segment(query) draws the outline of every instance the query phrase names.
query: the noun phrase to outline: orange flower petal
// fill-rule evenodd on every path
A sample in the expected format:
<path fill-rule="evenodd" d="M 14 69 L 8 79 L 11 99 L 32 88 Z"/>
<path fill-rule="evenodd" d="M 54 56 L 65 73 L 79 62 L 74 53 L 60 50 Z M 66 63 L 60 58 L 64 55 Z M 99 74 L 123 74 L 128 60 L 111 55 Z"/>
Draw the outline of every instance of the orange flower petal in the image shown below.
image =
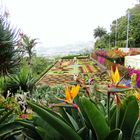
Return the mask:
<path fill-rule="evenodd" d="M 66 100 L 71 101 L 71 97 L 70 88 L 67 86 L 65 90 L 65 98 Z"/>
<path fill-rule="evenodd" d="M 117 66 L 114 73 L 112 66 L 111 68 L 111 75 L 112 81 L 115 85 L 116 84 L 120 81 L 120 75 L 118 69 L 118 68 Z"/>
<path fill-rule="evenodd" d="M 79 85 L 75 86 L 72 86 L 71 94 L 71 98 L 74 99 L 77 95 L 79 91 L 80 87 Z"/>
<path fill-rule="evenodd" d="M 115 74 L 115 83 L 117 84 L 120 80 L 120 75 L 118 69 L 118 67 L 116 67 Z"/>

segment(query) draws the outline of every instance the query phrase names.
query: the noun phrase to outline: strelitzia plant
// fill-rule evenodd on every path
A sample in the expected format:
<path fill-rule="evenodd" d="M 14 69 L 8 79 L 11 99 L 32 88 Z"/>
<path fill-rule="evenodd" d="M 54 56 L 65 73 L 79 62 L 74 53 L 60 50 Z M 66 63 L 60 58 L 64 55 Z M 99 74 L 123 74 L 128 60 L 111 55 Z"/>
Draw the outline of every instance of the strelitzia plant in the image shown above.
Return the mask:
<path fill-rule="evenodd" d="M 30 101 L 28 101 L 29 106 L 30 106 L 37 115 L 38 119 L 41 119 L 40 123 L 38 122 L 36 127 L 36 123 L 33 123 L 37 133 L 40 135 L 43 140 L 54 139 L 59 140 L 57 139 L 66 140 L 96 140 L 130 140 L 134 139 L 134 135 L 136 131 L 137 127 L 137 125 L 139 122 L 139 108 L 138 103 L 135 96 L 131 95 L 124 97 L 121 101 L 118 95 L 118 92 L 123 92 L 126 90 L 115 89 L 111 91 L 111 87 L 108 91 L 108 101 L 107 106 L 104 107 L 108 109 L 108 116 L 106 117 L 98 107 L 97 104 L 99 103 L 94 100 L 89 99 L 89 97 L 79 97 L 77 96 L 80 88 L 79 86 L 73 86 L 70 88 L 71 87 L 66 87 L 65 92 L 65 97 L 64 99 L 60 99 L 58 100 L 62 102 L 59 104 L 55 104 L 55 105 L 60 107 L 60 110 L 58 108 L 57 112 L 52 110 L 47 107 L 43 107 L 37 104 Z M 115 105 L 114 98 L 112 98 L 113 100 L 113 105 L 111 109 L 110 107 L 110 94 L 115 95 L 117 103 Z M 67 106 L 72 106 L 75 104 L 78 106 L 79 110 L 78 111 L 71 108 L 67 108 Z M 76 111 L 76 114 L 75 112 L 71 111 Z M 35 121 L 34 119 L 33 122 Z M 46 123 L 47 125 L 44 124 Z M 54 134 L 52 135 L 49 134 Z"/>
<path fill-rule="evenodd" d="M 76 85 L 72 85 L 72 87 L 68 86 L 66 86 L 65 91 L 65 98 L 64 99 L 58 98 L 57 98 L 60 102 L 61 100 L 61 103 L 50 105 L 53 106 L 62 106 L 69 107 L 73 107 L 77 109 L 78 109 L 78 107 L 74 102 L 75 97 L 77 96 L 80 89 L 80 86 L 78 85 L 74 86 Z"/>
<path fill-rule="evenodd" d="M 120 75 L 118 69 L 118 67 L 115 67 L 115 73 L 112 66 L 111 68 L 111 79 L 114 84 L 117 84 L 120 80 Z"/>
<path fill-rule="evenodd" d="M 116 66 L 115 65 L 115 69 L 114 71 L 112 66 L 111 69 L 110 75 L 112 83 L 112 84 L 108 86 L 108 93 L 107 91 L 108 94 L 113 93 L 111 94 L 117 93 L 121 93 L 119 92 L 125 93 L 123 92 L 133 89 L 128 87 L 129 86 L 126 86 L 123 84 L 121 82 L 124 77 L 121 77 L 119 73 L 118 67 Z M 118 94 L 115 94 L 115 96 L 118 96 Z"/>
<path fill-rule="evenodd" d="M 79 91 L 80 87 L 79 85 L 75 86 L 74 84 L 71 88 L 68 86 L 66 86 L 65 93 L 65 99 L 60 99 L 59 97 L 59 100 L 64 101 L 64 102 L 69 104 L 73 104 L 73 101 L 74 99 L 77 95 Z"/>
<path fill-rule="evenodd" d="M 99 85 L 96 86 L 98 87 L 97 90 L 102 92 L 106 94 L 109 92 L 110 93 L 125 92 L 123 91 L 130 90 L 129 87 L 121 83 L 122 79 L 123 81 L 124 75 L 122 78 L 119 73 L 118 67 L 115 67 L 115 70 L 113 70 L 112 66 L 111 69 L 109 72 L 110 79 L 111 83 L 105 86 Z"/>
<path fill-rule="evenodd" d="M 112 107 L 113 109 L 115 105 L 115 116 L 116 120 L 114 122 L 115 126 L 114 129 L 118 128 L 118 123 L 120 111 L 121 105 L 122 107 L 122 103 L 121 99 L 122 100 L 125 98 L 126 94 L 123 94 L 126 92 L 132 89 L 128 87 L 121 83 L 121 82 L 123 78 L 123 77 L 120 76 L 119 71 L 117 66 L 114 67 L 111 67 L 111 70 L 109 74 L 110 74 L 110 78 L 112 82 L 111 84 L 106 87 L 106 92 L 104 89 L 103 93 L 106 93 L 107 97 L 106 102 L 107 100 L 107 105 L 104 109 L 104 113 L 105 112 L 107 113 L 105 114 L 107 119 L 107 121 L 109 125 L 111 124 L 112 112 Z M 102 90 L 98 90 L 102 92 Z"/>
<path fill-rule="evenodd" d="M 75 119 L 70 113 L 69 115 L 69 110 L 65 110 L 65 115 L 62 115 L 61 112 L 56 112 L 46 107 L 39 106 L 39 105 L 30 101 L 28 101 L 29 106 L 31 107 L 36 114 L 32 116 L 36 115 L 36 118 L 33 117 L 33 124 L 34 125 L 24 124 L 28 122 L 20 121 L 20 124 L 23 124 L 23 126 L 31 129 L 31 127 L 35 129 L 36 133 L 35 134 L 39 134 L 42 140 L 54 139 L 57 140 L 72 140 L 70 139 L 77 140 L 95 140 L 93 139 L 100 140 L 132 140 L 134 137 L 135 132 L 139 115 L 139 109 L 137 101 L 134 95 L 131 95 L 121 102 L 120 107 L 120 112 L 117 117 L 116 114 L 116 108 L 117 106 L 115 104 L 115 108 L 111 110 L 111 114 L 110 123 L 106 120 L 106 118 L 102 113 L 98 107 L 97 108 L 96 102 L 92 101 L 87 97 L 80 97 L 78 100 L 77 104 L 79 107 L 80 113 L 79 111 L 78 116 L 80 120 L 82 124 L 82 126 L 78 124 L 78 123 Z M 34 134 L 32 134 L 32 138 L 36 138 L 33 136 Z M 116 123 L 116 119 L 117 121 L 117 126 Z M 84 122 L 83 124 L 82 122 L 83 120 Z"/>
<path fill-rule="evenodd" d="M 123 84 L 121 82 L 125 76 L 125 75 L 121 77 L 117 66 L 115 66 L 113 67 L 115 68 L 111 67 L 111 70 L 109 74 L 110 74 L 110 76 L 112 83 L 109 87 L 113 87 L 121 89 L 125 89 L 129 87 L 127 86 L 126 86 Z"/>
<path fill-rule="evenodd" d="M 118 67 L 116 65 L 115 67 L 111 67 L 110 73 L 109 74 L 111 82 L 112 80 L 111 84 L 108 85 L 102 89 L 102 88 L 99 89 L 98 87 L 99 92 L 100 91 L 107 94 L 108 95 L 113 94 L 111 95 L 119 96 L 115 93 L 119 93 L 122 92 L 122 93 L 131 89 L 131 88 L 128 87 L 121 83 L 121 82 L 124 77 L 121 77 L 119 73 Z"/>

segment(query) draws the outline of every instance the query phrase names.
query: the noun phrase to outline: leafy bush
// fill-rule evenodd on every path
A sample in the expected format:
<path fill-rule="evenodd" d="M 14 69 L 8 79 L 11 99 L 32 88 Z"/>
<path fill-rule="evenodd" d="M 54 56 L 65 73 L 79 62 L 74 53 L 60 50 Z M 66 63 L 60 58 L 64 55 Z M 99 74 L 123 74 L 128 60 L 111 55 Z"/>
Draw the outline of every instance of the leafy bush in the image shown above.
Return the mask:
<path fill-rule="evenodd" d="M 43 71 L 47 69 L 47 67 L 49 67 L 53 62 L 54 64 L 53 60 L 50 60 L 44 57 L 33 57 L 32 59 L 32 63 L 33 75 L 40 75 Z"/>

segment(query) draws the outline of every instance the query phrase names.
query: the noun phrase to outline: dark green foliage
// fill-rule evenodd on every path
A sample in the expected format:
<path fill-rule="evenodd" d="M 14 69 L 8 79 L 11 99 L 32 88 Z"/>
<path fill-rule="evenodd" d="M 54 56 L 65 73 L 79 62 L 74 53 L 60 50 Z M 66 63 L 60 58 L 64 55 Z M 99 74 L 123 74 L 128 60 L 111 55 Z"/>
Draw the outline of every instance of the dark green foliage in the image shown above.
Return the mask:
<path fill-rule="evenodd" d="M 7 90 L 7 88 L 6 83 L 8 78 L 6 77 L 4 77 L 0 76 L 0 94 L 3 95 Z"/>
<path fill-rule="evenodd" d="M 30 67 L 30 72 L 32 72 L 32 57 L 34 53 L 33 54 L 33 50 L 35 46 L 36 44 L 37 46 L 38 41 L 37 43 L 37 39 L 32 39 L 26 35 L 25 34 L 21 36 L 21 45 L 24 51 L 27 53 L 28 57 L 28 64 Z"/>
<path fill-rule="evenodd" d="M 140 21 L 139 23 L 140 19 L 140 13 L 139 13 L 135 15 L 132 15 L 130 23 L 130 36 L 133 40 L 135 47 L 140 47 Z"/>
<path fill-rule="evenodd" d="M 42 140 L 40 136 L 39 137 L 39 133 L 37 133 L 36 129 L 32 121 L 30 120 L 18 120 L 15 122 L 19 125 L 23 126 L 25 128 L 22 129 L 22 133 L 23 133 L 25 137 L 35 140 Z M 37 122 L 36 124 L 36 119 L 34 117 L 35 122 L 34 122 L 36 125 L 37 128 L 38 126 Z M 38 121 L 39 123 L 42 121 Z M 43 124 L 42 122 L 41 126 Z"/>
<path fill-rule="evenodd" d="M 126 13 L 127 14 L 117 19 L 117 23 L 116 20 L 112 21 L 111 27 L 111 31 L 109 36 L 106 39 L 104 36 L 105 34 L 98 35 L 100 32 L 96 28 L 95 31 L 96 31 L 94 37 L 100 37 L 95 43 L 95 48 L 101 48 L 118 47 L 126 47 L 127 32 L 128 20 L 128 14 Z M 140 14 L 140 4 L 138 4 L 133 7 L 134 8 L 128 9 L 128 10 L 130 14 L 129 23 L 128 41 L 129 42 L 128 45 L 129 48 L 136 48 L 140 47 Z"/>
<path fill-rule="evenodd" d="M 105 38 L 103 37 L 102 39 L 98 39 L 95 43 L 95 49 L 103 49 L 107 48 L 108 44 L 109 44 Z"/>
<path fill-rule="evenodd" d="M 13 93 L 15 93 L 19 90 L 21 90 L 25 92 L 31 92 L 35 84 L 35 80 L 31 74 L 30 75 L 29 69 L 28 67 L 24 67 L 20 69 L 19 73 L 13 75 L 9 75 L 9 79 L 7 83 L 7 89 L 8 89 Z"/>
<path fill-rule="evenodd" d="M 32 71 L 33 75 L 36 75 L 34 76 L 39 75 L 44 71 L 51 65 L 54 63 L 53 60 L 42 57 L 33 57 L 32 60 Z"/>
<path fill-rule="evenodd" d="M 81 138 L 68 124 L 58 117 L 58 115 L 51 111 L 45 109 L 33 103 L 29 102 L 28 102 L 29 104 L 38 115 L 46 122 L 52 127 L 53 127 L 53 131 L 54 129 L 60 134 L 58 135 L 62 135 L 64 139 L 70 140 L 74 139 L 72 140 L 81 140 Z M 42 133 L 46 131 L 40 131 L 42 130 L 41 128 L 39 132 L 42 134 Z M 47 140 L 47 136 L 46 139 L 44 138 L 43 140 Z"/>
<path fill-rule="evenodd" d="M 139 122 L 138 118 L 139 112 L 138 104 L 135 96 L 129 96 L 125 98 L 119 106 L 114 104 L 114 107 L 110 110 L 110 114 L 111 118 L 110 123 L 108 122 L 106 116 L 97 105 L 98 103 L 97 101 L 95 105 L 94 101 L 86 97 L 80 97 L 80 101 L 77 95 L 76 102 L 80 109 L 76 110 L 72 107 L 71 108 L 66 106 L 60 106 L 60 110 L 56 108 L 51 109 L 47 107 L 41 106 L 36 103 L 30 102 L 32 101 L 27 101 L 29 105 L 33 110 L 34 112 L 31 120 L 18 120 L 14 122 L 7 118 L 8 122 L 2 126 L 0 122 L 0 134 L 1 138 L 6 138 L 12 136 L 16 133 L 19 137 L 22 133 L 27 139 L 40 140 L 69 140 L 67 139 L 83 140 L 133 140 L 134 138 L 139 139 Z M 0 119 L 1 121 L 5 120 L 6 116 L 13 115 L 11 110 Z M 2 113 L 6 110 L 0 109 L 0 113 Z M 117 119 L 117 124 L 116 122 Z"/>
<path fill-rule="evenodd" d="M 136 123 L 138 119 L 139 115 L 139 107 L 135 97 L 133 96 L 131 96 L 125 100 L 120 110 L 120 119 L 119 117 L 120 121 L 119 128 L 122 130 L 123 134 L 123 139 L 127 139 L 128 140 L 133 138 L 133 130 Z"/>
<path fill-rule="evenodd" d="M 114 131 L 113 129 L 105 139 L 106 140 L 121 140 L 122 138 L 122 131 L 119 129 L 114 129 Z"/>
<path fill-rule="evenodd" d="M 129 140 L 133 139 L 134 135 L 134 134 L 136 130 L 135 126 L 136 126 L 139 114 L 139 108 L 136 98 L 134 96 L 130 96 L 124 100 L 122 104 L 122 105 L 118 106 L 120 107 L 114 108 L 111 112 L 111 121 L 110 119 L 111 125 L 111 129 L 120 128 L 118 129 L 122 130 L 123 135 L 121 136 L 123 136 L 123 140 Z M 117 116 L 117 120 L 116 118 Z M 137 131 L 138 133 L 138 130 Z"/>
<path fill-rule="evenodd" d="M 132 9 L 129 9 L 130 13 L 135 14 L 136 14 L 140 13 L 140 4 L 136 4 Z"/>
<path fill-rule="evenodd" d="M 139 140 L 140 136 L 140 121 L 138 120 L 136 127 L 136 132 L 135 130 L 134 138 L 135 140 Z"/>
<path fill-rule="evenodd" d="M 102 140 L 109 134 L 110 130 L 110 129 L 105 119 L 105 118 L 101 112 L 97 109 L 96 105 L 91 102 L 89 102 L 89 100 L 87 98 L 83 97 L 81 99 L 82 106 L 92 126 L 92 127 L 96 134 L 96 136 L 98 140 Z"/>
<path fill-rule="evenodd" d="M 106 33 L 107 32 L 105 28 L 99 26 L 95 29 L 94 30 L 94 34 L 92 35 L 96 38 L 99 37 L 99 38 L 103 37 Z"/>
<path fill-rule="evenodd" d="M 6 111 L 8 110 L 2 109 L 0 111 L 0 139 L 2 140 L 11 139 L 9 138 L 14 138 L 14 135 L 18 134 L 22 131 L 21 130 L 23 127 L 15 122 L 14 121 L 17 115 L 13 112 L 15 110 Z"/>
<path fill-rule="evenodd" d="M 0 75 L 6 75 L 8 73 L 12 73 L 18 65 L 20 60 L 19 53 L 19 49 L 15 46 L 17 46 L 18 38 L 18 31 L 15 30 L 17 29 L 12 29 L 10 25 L 7 20 L 7 19 L 0 15 Z"/>

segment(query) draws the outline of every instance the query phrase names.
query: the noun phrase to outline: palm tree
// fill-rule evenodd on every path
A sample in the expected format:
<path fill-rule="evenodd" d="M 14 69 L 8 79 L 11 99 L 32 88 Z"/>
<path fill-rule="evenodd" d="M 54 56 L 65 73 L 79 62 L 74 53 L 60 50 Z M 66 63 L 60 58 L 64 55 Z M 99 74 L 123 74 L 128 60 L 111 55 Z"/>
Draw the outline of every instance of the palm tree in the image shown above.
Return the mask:
<path fill-rule="evenodd" d="M 94 35 L 93 33 L 94 38 L 100 37 L 98 38 L 100 38 L 104 36 L 107 32 L 105 28 L 99 26 L 95 29 L 94 30 Z"/>
<path fill-rule="evenodd" d="M 18 33 L 20 32 L 15 29 L 12 29 L 9 23 L 8 22 L 7 18 L 1 15 L 0 16 L 0 75 L 4 75 L 3 76 L 8 74 L 9 73 L 13 73 L 15 69 L 19 63 L 20 59 L 20 54 L 19 54 L 20 52 L 17 46 L 18 38 Z"/>
<path fill-rule="evenodd" d="M 36 38 L 34 39 L 30 39 L 30 37 L 26 36 L 28 35 L 22 34 L 21 36 L 22 40 L 21 38 L 21 44 L 23 48 L 28 55 L 28 64 L 30 67 L 30 71 L 32 71 L 32 63 L 33 49 L 37 43 L 38 43 Z"/>

